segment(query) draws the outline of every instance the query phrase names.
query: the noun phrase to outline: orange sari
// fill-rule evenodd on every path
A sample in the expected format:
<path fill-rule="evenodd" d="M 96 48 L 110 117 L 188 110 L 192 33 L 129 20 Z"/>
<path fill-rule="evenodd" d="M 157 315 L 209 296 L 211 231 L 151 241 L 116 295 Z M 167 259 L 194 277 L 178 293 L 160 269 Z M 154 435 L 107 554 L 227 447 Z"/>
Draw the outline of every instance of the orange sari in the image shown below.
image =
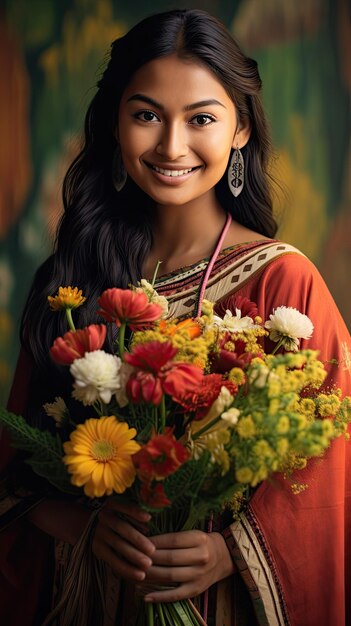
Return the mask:
<path fill-rule="evenodd" d="M 254 621 L 261 626 L 346 626 L 351 623 L 351 552 L 350 545 L 351 523 L 351 444 L 339 438 L 321 459 L 315 460 L 299 475 L 299 481 L 308 483 L 308 489 L 294 496 L 288 482 L 278 475 L 258 487 L 241 519 L 225 529 L 223 533 L 241 576 L 235 575 L 217 585 L 217 602 L 211 603 L 212 623 L 221 626 L 254 626 Z M 300 346 L 320 349 L 320 359 L 327 361 L 337 359 L 338 365 L 330 365 L 327 385 L 340 387 L 344 394 L 351 393 L 351 339 L 325 284 L 313 264 L 291 247 L 275 242 L 260 241 L 225 249 L 217 258 L 204 297 L 217 302 L 220 309 L 235 309 L 235 296 L 246 296 L 257 303 L 261 317 L 266 320 L 274 308 L 281 305 L 292 306 L 309 316 L 315 327 L 313 338 Z M 27 626 L 39 624 L 50 602 L 53 562 L 53 541 L 27 523 L 23 515 L 36 501 L 27 501 L 25 495 L 21 503 L 4 500 L 0 522 L 6 518 L 6 527 L 0 535 L 0 623 Z M 171 314 L 190 315 L 196 305 L 199 283 L 206 265 L 205 261 L 160 278 L 157 284 L 158 293 L 169 297 Z M 9 406 L 14 412 L 22 412 L 26 402 L 26 387 L 29 383 L 32 366 L 30 358 L 22 353 L 15 378 Z M 2 453 L 7 462 L 10 454 L 7 440 L 3 438 Z M 114 624 L 127 624 L 118 612 Z M 243 582 L 250 596 L 248 607 Z"/>
<path fill-rule="evenodd" d="M 297 496 L 293 494 L 288 482 L 277 474 L 272 481 L 264 481 L 254 493 L 249 506 L 242 518 L 223 532 L 238 568 L 250 594 L 260 626 L 345 626 L 351 623 L 351 444 L 340 437 L 321 459 L 310 461 L 307 468 L 297 476 L 299 481 L 308 484 L 308 488 Z M 235 297 L 244 296 L 257 303 L 260 316 L 266 320 L 276 307 L 282 305 L 294 307 L 311 319 L 315 327 L 312 339 L 301 342 L 301 348 L 319 349 L 319 359 L 327 362 L 335 359 L 339 364 L 328 367 L 329 375 L 324 386 L 341 388 L 344 395 L 351 393 L 351 341 L 349 333 L 323 280 L 314 265 L 305 257 L 284 244 L 273 242 L 269 243 L 261 241 L 225 250 L 216 262 L 204 297 L 218 303 L 217 309 L 235 311 Z M 180 274 L 170 275 L 158 281 L 157 289 L 160 294 L 169 296 L 172 305 L 184 314 L 186 309 L 194 306 L 199 278 L 194 267 Z M 230 619 L 223 614 L 217 601 L 217 624 L 235 624 L 235 607 L 232 606 Z M 227 580 L 227 593 L 233 600 L 233 590 Z M 272 257 L 273 248 L 278 255 Z"/>

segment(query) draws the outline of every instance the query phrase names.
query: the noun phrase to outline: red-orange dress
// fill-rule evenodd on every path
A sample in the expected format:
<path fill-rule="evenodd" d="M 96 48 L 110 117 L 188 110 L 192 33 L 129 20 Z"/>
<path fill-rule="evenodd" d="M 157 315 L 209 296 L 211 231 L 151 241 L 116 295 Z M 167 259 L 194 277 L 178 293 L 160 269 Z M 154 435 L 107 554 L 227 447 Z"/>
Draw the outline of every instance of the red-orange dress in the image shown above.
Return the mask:
<path fill-rule="evenodd" d="M 323 458 L 311 461 L 299 477 L 309 488 L 297 495 L 293 494 L 288 483 L 278 474 L 273 482 L 264 481 L 256 490 L 247 509 L 240 519 L 224 529 L 224 535 L 240 573 L 221 582 L 217 587 L 217 602 L 211 603 L 212 623 L 221 626 L 253 626 L 254 621 L 261 626 L 347 626 L 351 622 L 351 444 L 341 438 L 334 442 Z M 311 319 L 315 328 L 313 336 L 309 341 L 302 341 L 301 346 L 320 350 L 320 359 L 327 361 L 336 360 L 339 365 L 330 365 L 327 385 L 340 387 L 344 394 L 351 394 L 351 339 L 325 284 L 313 264 L 292 248 L 281 243 L 262 240 L 225 249 L 216 260 L 204 297 L 220 303 L 222 308 L 235 309 L 235 296 L 242 295 L 256 302 L 262 319 L 267 319 L 274 308 L 283 305 L 295 307 Z M 52 541 L 44 534 L 30 526 L 23 516 L 16 520 L 33 503 L 23 498 L 21 505 L 4 497 L 0 519 L 6 521 L 7 526 L 0 535 L 0 623 L 27 626 L 37 623 L 38 609 L 42 603 L 44 615 L 48 604 L 48 582 L 52 576 Z M 205 261 L 162 277 L 157 284 L 158 293 L 169 296 L 172 314 L 189 315 L 196 305 L 199 283 L 206 265 Z M 9 405 L 12 410 L 21 413 L 26 401 L 26 392 L 32 365 L 29 357 L 22 353 L 17 370 Z M 8 468 L 8 442 L 3 439 L 1 459 Z M 250 608 L 245 609 L 243 581 L 250 597 Z M 115 624 L 121 624 L 121 616 L 116 615 Z M 43 402 L 53 400 L 43 397 Z"/>

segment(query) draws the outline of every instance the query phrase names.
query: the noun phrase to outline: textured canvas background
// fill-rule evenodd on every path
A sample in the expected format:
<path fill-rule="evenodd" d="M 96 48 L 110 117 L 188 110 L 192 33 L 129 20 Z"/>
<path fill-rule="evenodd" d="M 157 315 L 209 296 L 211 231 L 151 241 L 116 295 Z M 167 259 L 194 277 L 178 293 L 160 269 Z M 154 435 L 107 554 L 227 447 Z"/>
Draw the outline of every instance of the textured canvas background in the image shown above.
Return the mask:
<path fill-rule="evenodd" d="M 56 224 L 61 212 L 60 187 L 64 173 L 77 149 L 85 110 L 95 88 L 110 42 L 147 14 L 176 7 L 183 8 L 184 2 L 134 0 L 130 3 L 121 3 L 115 0 L 1 0 L 0 5 L 0 359 L 0 403 L 6 399 L 18 351 L 18 322 L 34 271 L 51 249 Z M 281 224 L 279 236 L 303 250 L 319 267 L 347 322 L 351 328 L 350 283 L 351 250 L 350 115 L 351 49 L 350 7 L 346 0 L 208 0 L 203 2 L 192 1 L 190 6 L 206 9 L 223 20 L 249 54 L 258 61 L 264 87 L 264 100 L 269 115 L 276 152 L 274 170 L 284 189 L 277 195 L 276 208 Z"/>

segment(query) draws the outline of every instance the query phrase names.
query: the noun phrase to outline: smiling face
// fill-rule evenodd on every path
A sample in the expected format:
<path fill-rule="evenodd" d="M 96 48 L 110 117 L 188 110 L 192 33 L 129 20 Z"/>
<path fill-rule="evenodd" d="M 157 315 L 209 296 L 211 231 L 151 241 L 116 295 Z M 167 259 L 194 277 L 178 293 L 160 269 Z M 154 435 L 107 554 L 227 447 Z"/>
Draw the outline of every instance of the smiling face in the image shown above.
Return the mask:
<path fill-rule="evenodd" d="M 248 127 L 239 129 L 234 104 L 221 84 L 208 69 L 199 64 L 171 55 L 147 63 L 134 74 L 123 95 L 120 103 L 117 134 L 126 170 L 135 183 L 159 205 L 182 205 L 201 197 L 214 198 L 214 187 L 226 170 L 232 146 L 242 147 L 250 137 Z"/>

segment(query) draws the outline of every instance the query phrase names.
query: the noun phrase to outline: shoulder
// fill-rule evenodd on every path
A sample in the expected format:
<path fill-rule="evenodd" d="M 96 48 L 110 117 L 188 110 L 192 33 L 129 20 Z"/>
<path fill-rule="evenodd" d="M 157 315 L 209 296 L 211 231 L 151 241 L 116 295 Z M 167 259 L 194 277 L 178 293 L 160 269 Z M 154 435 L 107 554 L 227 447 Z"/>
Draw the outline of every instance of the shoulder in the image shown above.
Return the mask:
<path fill-rule="evenodd" d="M 309 285 L 315 282 L 322 283 L 325 288 L 326 286 L 322 277 L 314 263 L 298 249 L 286 243 L 277 241 L 270 257 L 268 254 L 267 262 L 263 267 L 261 276 L 262 280 L 277 281 L 294 281 L 294 283 Z"/>
<path fill-rule="evenodd" d="M 320 284 L 322 289 L 327 288 L 316 266 L 298 249 L 290 244 L 277 240 L 270 240 L 250 242 L 242 251 L 235 250 L 232 254 L 233 258 L 232 271 L 238 287 L 247 284 L 256 285 L 260 284 L 260 289 L 281 290 L 292 284 L 309 289 L 313 283 Z"/>
<path fill-rule="evenodd" d="M 262 271 L 256 276 L 254 289 L 256 297 L 261 303 L 266 313 L 281 305 L 293 307 L 308 315 L 312 314 L 315 319 L 330 320 L 341 317 L 332 296 L 322 276 L 313 262 L 297 249 L 289 249 L 270 261 Z"/>
<path fill-rule="evenodd" d="M 317 268 L 301 251 L 286 243 L 272 240 L 265 246 L 255 250 L 255 257 L 249 265 L 250 275 L 239 289 L 244 295 L 261 304 L 265 312 L 281 305 L 292 306 L 304 312 L 314 303 L 317 307 L 319 302 L 324 308 L 329 305 L 334 306 L 333 300 L 325 283 Z"/>

